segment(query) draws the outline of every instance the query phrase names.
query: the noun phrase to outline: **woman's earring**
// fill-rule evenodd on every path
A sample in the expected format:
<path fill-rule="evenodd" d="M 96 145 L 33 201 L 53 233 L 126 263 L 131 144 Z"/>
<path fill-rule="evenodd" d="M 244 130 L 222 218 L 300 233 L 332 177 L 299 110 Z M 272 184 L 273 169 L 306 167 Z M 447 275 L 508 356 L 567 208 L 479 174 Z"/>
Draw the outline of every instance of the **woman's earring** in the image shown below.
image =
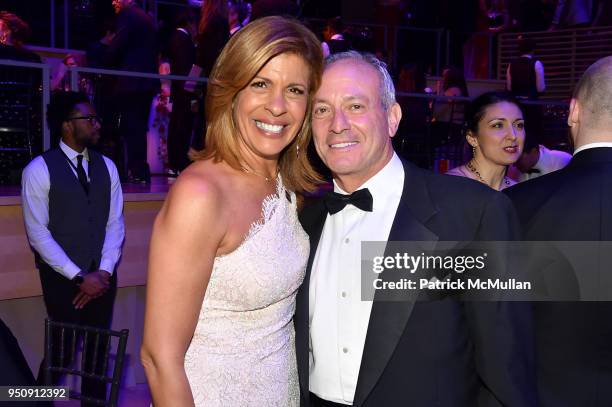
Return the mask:
<path fill-rule="evenodd" d="M 299 157 L 299 151 L 300 147 L 299 144 L 296 144 L 296 157 Z"/>
<path fill-rule="evenodd" d="M 476 155 L 476 147 L 474 146 L 472 146 L 472 152 L 474 158 Z"/>

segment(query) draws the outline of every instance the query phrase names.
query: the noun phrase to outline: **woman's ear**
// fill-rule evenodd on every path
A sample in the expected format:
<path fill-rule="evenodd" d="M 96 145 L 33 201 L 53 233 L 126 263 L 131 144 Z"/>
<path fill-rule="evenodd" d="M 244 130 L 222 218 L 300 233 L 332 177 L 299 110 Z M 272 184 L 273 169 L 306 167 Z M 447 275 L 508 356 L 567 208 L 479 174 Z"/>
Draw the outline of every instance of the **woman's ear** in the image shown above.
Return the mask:
<path fill-rule="evenodd" d="M 468 144 L 472 147 L 477 147 L 478 145 L 478 141 L 471 130 L 467 130 L 466 133 L 466 140 Z"/>

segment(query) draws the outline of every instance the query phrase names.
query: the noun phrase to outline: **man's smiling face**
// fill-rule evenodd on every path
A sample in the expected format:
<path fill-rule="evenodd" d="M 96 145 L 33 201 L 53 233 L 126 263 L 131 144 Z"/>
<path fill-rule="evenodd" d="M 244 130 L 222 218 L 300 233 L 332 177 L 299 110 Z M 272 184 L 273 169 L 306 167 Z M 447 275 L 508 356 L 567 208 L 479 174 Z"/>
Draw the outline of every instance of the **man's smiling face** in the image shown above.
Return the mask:
<path fill-rule="evenodd" d="M 344 59 L 333 63 L 324 71 L 321 85 L 314 98 L 312 126 L 316 149 L 323 162 L 328 166 L 343 189 L 351 193 L 352 186 L 358 187 L 382 169 L 390 159 L 393 153 L 391 139 L 395 134 L 401 115 L 400 106 L 396 104 L 385 109 L 381 100 L 382 92 L 381 76 L 375 68 L 365 62 L 353 59 Z"/>

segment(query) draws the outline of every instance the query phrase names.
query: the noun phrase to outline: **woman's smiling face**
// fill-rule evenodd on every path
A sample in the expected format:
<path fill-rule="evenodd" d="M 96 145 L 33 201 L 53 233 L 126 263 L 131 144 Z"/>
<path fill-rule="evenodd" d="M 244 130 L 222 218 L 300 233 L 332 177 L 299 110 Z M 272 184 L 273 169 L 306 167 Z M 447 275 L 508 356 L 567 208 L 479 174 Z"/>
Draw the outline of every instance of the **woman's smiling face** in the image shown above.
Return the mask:
<path fill-rule="evenodd" d="M 239 92 L 236 98 L 233 112 L 236 125 L 239 132 L 241 149 L 248 155 L 255 155 L 267 159 L 276 158 L 285 147 L 290 144 L 301 128 L 304 120 L 308 103 L 309 78 L 310 74 L 309 67 L 301 56 L 285 53 L 272 58 L 257 74 L 244 89 Z"/>

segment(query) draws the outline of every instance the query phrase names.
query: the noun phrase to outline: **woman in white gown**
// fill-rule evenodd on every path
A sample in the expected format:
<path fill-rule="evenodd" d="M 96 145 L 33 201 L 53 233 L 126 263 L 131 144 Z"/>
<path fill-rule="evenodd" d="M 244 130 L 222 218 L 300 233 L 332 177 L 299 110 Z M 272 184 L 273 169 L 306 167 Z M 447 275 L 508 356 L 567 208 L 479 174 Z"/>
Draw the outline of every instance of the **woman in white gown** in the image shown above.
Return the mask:
<path fill-rule="evenodd" d="M 296 292 L 303 279 L 309 250 L 308 239 L 297 220 L 295 192 L 311 190 L 319 179 L 305 156 L 310 137 L 309 127 L 311 99 L 319 84 L 322 68 L 322 53 L 316 37 L 300 23 L 279 17 L 267 17 L 250 24 L 233 36 L 220 55 L 211 73 L 207 95 L 207 149 L 192 155 L 195 162 L 184 171 L 173 186 L 155 222 L 150 249 L 144 337 L 141 354 L 155 406 L 291 406 L 300 404 L 292 318 L 294 312 Z"/>

